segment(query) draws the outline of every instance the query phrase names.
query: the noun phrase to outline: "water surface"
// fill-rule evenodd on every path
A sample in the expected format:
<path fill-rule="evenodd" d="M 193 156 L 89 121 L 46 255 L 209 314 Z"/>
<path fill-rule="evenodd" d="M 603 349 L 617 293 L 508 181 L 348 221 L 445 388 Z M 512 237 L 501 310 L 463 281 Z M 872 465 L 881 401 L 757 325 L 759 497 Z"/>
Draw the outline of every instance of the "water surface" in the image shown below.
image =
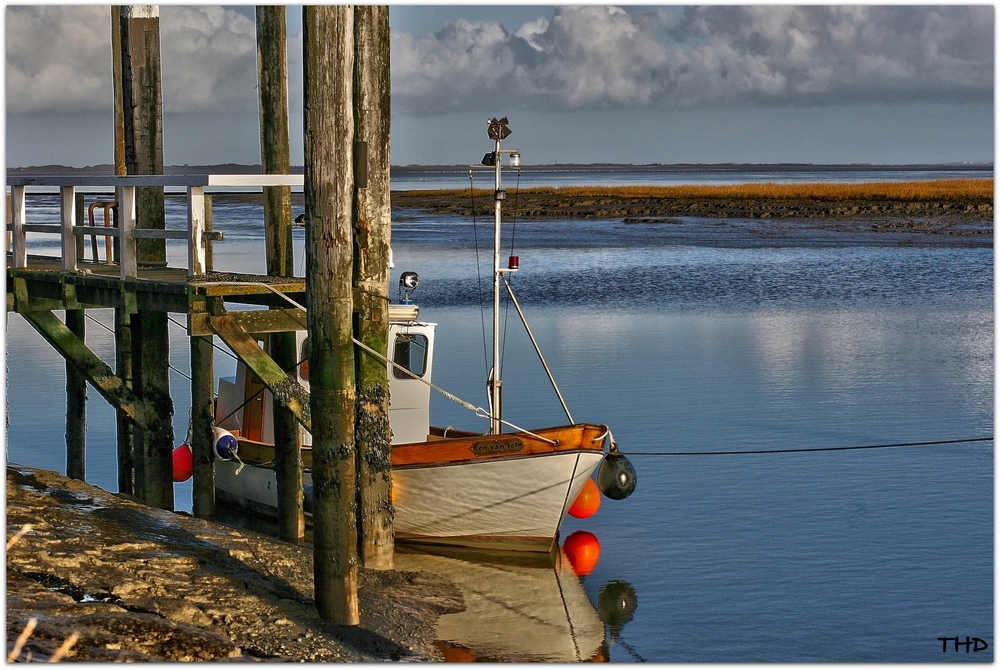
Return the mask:
<path fill-rule="evenodd" d="M 991 436 L 994 424 L 993 250 L 867 246 L 714 248 L 675 245 L 651 232 L 610 222 L 574 221 L 518 226 L 514 249 L 522 264 L 513 284 L 575 420 L 607 424 L 639 473 L 639 489 L 626 501 L 605 500 L 594 518 L 566 522 L 562 536 L 585 529 L 601 542 L 600 562 L 579 582 L 596 610 L 601 589 L 612 581 L 631 584 L 639 603 L 631 620 L 607 636 L 611 661 L 950 662 L 993 659 L 993 451 L 991 442 L 870 450 L 728 456 L 647 454 L 850 446 Z M 439 324 L 434 382 L 475 404 L 485 404 L 486 359 L 474 237 L 488 237 L 465 220 L 399 216 L 393 229 L 394 279 L 403 270 L 419 271 L 421 318 Z M 7 328 L 8 460 L 64 472 L 64 364 L 18 315 L 10 315 Z M 531 427 L 561 424 L 566 419 L 512 309 L 505 320 L 504 407 L 511 422 Z M 264 264 L 257 208 L 216 200 L 215 221 L 228 240 L 216 246 L 216 269 L 260 271 Z M 115 491 L 114 414 L 91 388 L 88 410 L 88 481 Z M 174 428 L 179 443 L 187 428 L 187 341 L 180 325 L 171 328 L 171 383 L 175 398 Z M 431 400 L 435 424 L 483 430 L 483 422 L 440 395 Z M 943 653 L 939 637 L 980 637 L 991 645 L 985 653 Z M 89 319 L 87 342 L 105 360 L 114 361 L 111 334 Z M 190 484 L 175 487 L 179 509 L 190 509 Z M 217 352 L 217 374 L 232 374 L 233 360 Z M 302 273 L 302 230 L 296 231 L 296 269 Z M 93 317 L 110 326 L 111 310 L 97 310 Z M 480 252 L 483 279 L 488 276 L 486 253 Z M 170 247 L 171 258 L 182 259 L 183 247 Z"/>

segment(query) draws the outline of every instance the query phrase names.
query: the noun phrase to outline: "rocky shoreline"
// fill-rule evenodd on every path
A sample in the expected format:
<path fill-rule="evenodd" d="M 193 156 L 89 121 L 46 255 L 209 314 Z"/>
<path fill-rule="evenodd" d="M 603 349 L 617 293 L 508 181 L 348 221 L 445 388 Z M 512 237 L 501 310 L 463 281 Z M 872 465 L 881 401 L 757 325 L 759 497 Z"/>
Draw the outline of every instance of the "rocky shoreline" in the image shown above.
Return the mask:
<path fill-rule="evenodd" d="M 795 238 L 803 231 L 813 230 L 858 235 L 886 235 L 889 242 L 893 236 L 919 235 L 922 243 L 976 246 L 992 246 L 994 207 L 990 201 L 929 200 L 925 201 L 786 199 L 757 199 L 602 196 L 572 197 L 555 191 L 508 193 L 507 212 L 518 220 L 537 221 L 561 219 L 609 219 L 628 224 L 665 224 L 684 223 L 691 227 L 701 221 L 705 230 L 716 229 L 721 221 L 753 222 L 778 242 L 785 232 Z M 392 207 L 439 215 L 473 216 L 473 206 L 468 192 L 401 191 L 392 193 Z M 493 215 L 492 197 L 479 195 L 475 199 L 475 216 L 487 218 Z"/>
<path fill-rule="evenodd" d="M 22 528 L 31 527 L 8 548 L 6 580 L 7 654 L 32 617 L 38 622 L 17 660 L 48 660 L 74 632 L 80 636 L 64 658 L 79 661 L 263 661 L 373 662 L 394 660 L 439 661 L 444 657 L 435 643 L 434 628 L 440 614 L 464 610 L 462 592 L 439 577 L 420 572 L 359 570 L 360 627 L 341 627 L 319 619 L 313 599 L 311 550 L 246 531 L 217 525 L 183 514 L 150 508 L 58 474 L 7 463 L 7 542 Z"/>

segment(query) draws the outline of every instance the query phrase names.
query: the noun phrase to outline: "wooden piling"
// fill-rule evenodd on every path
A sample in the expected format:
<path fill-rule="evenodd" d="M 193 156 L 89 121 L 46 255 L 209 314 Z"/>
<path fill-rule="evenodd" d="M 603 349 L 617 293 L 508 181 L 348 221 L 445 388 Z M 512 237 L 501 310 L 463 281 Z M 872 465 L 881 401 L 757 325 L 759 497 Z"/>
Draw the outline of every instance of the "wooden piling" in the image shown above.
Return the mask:
<path fill-rule="evenodd" d="M 390 217 L 389 184 L 390 85 L 389 78 L 389 7 L 382 5 L 355 7 L 355 87 L 354 94 L 356 187 L 354 217 L 354 336 L 376 351 L 386 355 L 388 330 Z M 391 435 L 388 414 L 388 382 L 385 363 L 359 350 L 355 352 L 357 401 L 355 429 L 357 450 L 359 554 L 364 567 L 392 570 L 394 549 L 390 454 Z"/>
<path fill-rule="evenodd" d="M 262 173 L 285 174 L 290 173 L 290 152 L 288 124 L 286 24 L 285 7 L 280 5 L 256 6 L 256 18 Z M 300 430 L 293 413 L 275 401 L 272 405 L 279 536 L 292 542 L 303 543 L 305 538 L 302 471 L 300 451 Z M 291 187 L 264 187 L 265 234 L 267 274 L 271 276 L 293 276 Z M 294 373 L 297 357 L 294 331 L 270 334 L 270 356 L 282 369 Z"/>
<path fill-rule="evenodd" d="M 143 486 L 137 492 L 148 506 L 172 510 L 174 502 L 172 468 L 173 434 L 172 422 L 173 404 L 169 388 L 169 340 L 160 336 L 167 329 L 167 313 L 158 311 L 140 311 L 131 317 L 133 357 L 133 389 L 137 395 L 148 403 L 150 412 L 145 427 L 135 427 L 136 447 L 142 446 L 141 454 Z M 136 453 L 136 460 L 140 461 L 140 455 Z"/>
<path fill-rule="evenodd" d="M 259 95 L 262 174 L 288 174 L 290 170 L 290 150 L 288 124 L 286 33 L 285 7 L 281 5 L 256 6 L 257 47 L 258 51 L 258 87 Z M 264 187 L 266 255 L 268 274 L 278 276 L 293 276 L 292 221 L 291 212 L 291 188 L 286 186 Z"/>
<path fill-rule="evenodd" d="M 74 363 L 66 361 L 66 440 L 67 448 L 66 473 L 69 478 L 85 481 L 86 469 L 86 415 L 87 385 L 86 378 Z M 82 341 L 85 337 L 85 311 L 81 309 L 66 309 L 66 327 Z"/>
<path fill-rule="evenodd" d="M 159 13 L 156 5 L 120 6 L 121 85 L 124 155 L 127 174 L 144 175 L 163 175 L 161 84 L 160 67 Z M 136 229 L 165 229 L 163 187 L 144 187 L 137 190 L 136 217 Z M 142 239 L 137 242 L 137 259 L 141 265 L 166 266 L 166 253 L 165 240 Z"/>
<path fill-rule="evenodd" d="M 116 410 L 117 457 L 118 465 L 118 489 L 121 494 L 136 495 L 136 489 L 134 463 L 134 432 L 133 423 L 123 411 Z M 130 316 L 128 309 L 123 305 L 114 309 L 115 320 L 114 325 L 115 347 L 115 373 L 130 390 L 132 386 L 132 354 Z"/>
<path fill-rule="evenodd" d="M 122 88 L 123 84 L 121 6 L 111 6 L 111 32 L 113 72 L 114 122 L 114 162 L 116 175 L 126 175 L 124 110 Z M 118 489 L 121 494 L 136 495 L 136 488 L 134 457 L 134 438 L 133 425 L 125 413 L 119 410 L 116 413 L 116 429 L 118 472 Z M 131 389 L 132 375 L 132 359 L 130 314 L 123 304 L 114 309 L 116 374 Z M 115 240 L 115 259 L 120 262 L 119 240 Z"/>
<path fill-rule="evenodd" d="M 123 7 L 112 5 L 111 10 L 111 31 L 113 79 L 114 115 L 114 153 L 115 175 L 127 175 L 125 157 L 125 138 L 123 88 L 122 32 L 121 21 Z"/>
<path fill-rule="evenodd" d="M 156 5 L 119 6 L 118 37 L 112 41 L 121 48 L 112 61 L 121 70 L 114 73 L 114 82 L 121 85 L 115 92 L 117 111 L 120 90 L 122 124 L 121 129 L 125 170 L 128 175 L 163 175 L 162 118 L 160 67 L 159 13 Z M 144 428 L 134 431 L 136 491 L 148 505 L 173 509 L 172 459 L 173 435 L 170 419 L 174 409 L 169 394 L 168 369 L 169 339 L 167 313 L 148 311 L 131 316 L 133 359 L 133 389 L 156 409 L 157 417 Z M 136 229 L 165 229 L 163 187 L 141 187 L 136 190 Z M 135 258 L 141 266 L 166 266 L 166 248 L 164 239 L 139 239 Z"/>
<path fill-rule="evenodd" d="M 306 233 L 306 273 L 310 367 L 314 504 L 313 518 L 315 599 L 320 616 L 342 625 L 358 625 L 354 420 L 355 416 L 354 349 L 352 341 L 352 243 L 351 216 L 353 196 L 352 148 L 354 135 L 352 103 L 354 53 L 353 6 L 308 6 L 303 7 L 304 130 Z"/>
<path fill-rule="evenodd" d="M 214 396 L 213 347 L 212 337 L 190 337 L 191 368 L 191 396 L 192 400 L 190 441 L 193 457 L 193 515 L 199 518 L 212 518 L 215 513 L 215 478 L 213 454 Z"/>

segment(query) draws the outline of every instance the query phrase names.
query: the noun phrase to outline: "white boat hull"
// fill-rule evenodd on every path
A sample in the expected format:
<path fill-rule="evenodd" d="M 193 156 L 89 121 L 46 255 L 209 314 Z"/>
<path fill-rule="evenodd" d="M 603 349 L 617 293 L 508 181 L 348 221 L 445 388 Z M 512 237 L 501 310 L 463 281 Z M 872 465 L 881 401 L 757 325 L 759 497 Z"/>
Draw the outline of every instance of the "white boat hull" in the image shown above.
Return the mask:
<path fill-rule="evenodd" d="M 509 458 L 499 458 L 461 463 L 394 468 L 392 472 L 395 514 L 393 525 L 396 538 L 401 541 L 547 551 L 554 545 L 560 523 L 584 484 L 604 457 L 600 451 L 566 451 Z M 275 471 L 266 467 L 247 465 L 237 474 L 238 464 L 232 461 L 216 461 L 216 487 L 224 497 L 241 506 L 259 512 L 274 514 L 277 506 Z M 307 471 L 303 475 L 304 489 L 311 491 L 311 475 Z"/>

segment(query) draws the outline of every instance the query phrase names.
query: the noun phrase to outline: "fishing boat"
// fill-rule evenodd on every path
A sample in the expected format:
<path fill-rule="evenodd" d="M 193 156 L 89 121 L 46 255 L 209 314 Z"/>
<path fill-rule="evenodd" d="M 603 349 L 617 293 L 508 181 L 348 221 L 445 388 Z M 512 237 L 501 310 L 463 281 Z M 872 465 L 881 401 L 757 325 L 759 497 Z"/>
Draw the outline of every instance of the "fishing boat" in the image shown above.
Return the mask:
<path fill-rule="evenodd" d="M 502 268 L 500 262 L 501 205 L 506 196 L 501 187 L 502 157 L 507 155 L 510 167 L 519 167 L 520 152 L 501 149 L 501 141 L 510 134 L 506 118 L 490 120 L 489 133 L 495 149 L 483 159 L 483 165 L 494 168 L 495 204 L 493 283 L 493 368 L 488 378 L 489 408 L 475 407 L 432 385 L 437 324 L 419 320 L 419 307 L 410 300 L 419 280 L 415 272 L 402 272 L 399 284 L 399 304 L 389 306 L 388 358 L 369 351 L 385 361 L 388 376 L 394 535 L 397 541 L 550 552 L 557 541 L 560 524 L 600 465 L 599 485 L 606 497 L 626 498 L 635 487 L 635 471 L 618 449 L 607 425 L 574 422 L 515 298 L 506 276 L 518 270 L 515 256 Z M 274 458 L 271 395 L 241 362 L 234 378 L 220 378 L 215 423 L 216 487 L 219 501 L 273 515 L 278 505 Z M 566 425 L 530 430 L 521 428 L 502 417 L 499 338 L 502 285 L 522 320 L 569 421 Z M 430 392 L 433 388 L 462 403 L 490 424 L 484 432 L 468 432 L 430 425 Z M 305 510 L 311 512 L 311 436 L 303 430 L 301 437 Z M 307 332 L 297 332 L 298 382 L 308 391 Z"/>

